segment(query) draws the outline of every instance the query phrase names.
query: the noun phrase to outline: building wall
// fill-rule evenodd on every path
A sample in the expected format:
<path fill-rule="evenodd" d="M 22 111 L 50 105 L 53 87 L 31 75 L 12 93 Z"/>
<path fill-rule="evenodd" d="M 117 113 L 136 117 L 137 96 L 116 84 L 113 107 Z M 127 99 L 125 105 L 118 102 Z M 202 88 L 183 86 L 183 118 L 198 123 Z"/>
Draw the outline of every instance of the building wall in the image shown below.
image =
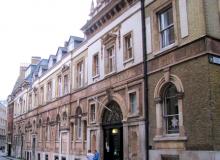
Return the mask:
<path fill-rule="evenodd" d="M 5 149 L 6 147 L 6 141 L 7 125 L 7 110 L 6 106 L 5 106 L 2 104 L 0 104 L 0 147 L 1 149 Z"/>

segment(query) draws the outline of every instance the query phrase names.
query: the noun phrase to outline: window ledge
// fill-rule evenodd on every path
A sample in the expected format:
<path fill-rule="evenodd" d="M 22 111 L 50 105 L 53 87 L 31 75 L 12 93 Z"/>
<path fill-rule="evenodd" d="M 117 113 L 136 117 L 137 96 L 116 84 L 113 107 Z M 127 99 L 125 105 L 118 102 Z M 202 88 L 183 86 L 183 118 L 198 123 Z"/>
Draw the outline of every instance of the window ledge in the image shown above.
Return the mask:
<path fill-rule="evenodd" d="M 130 113 L 128 114 L 128 118 L 132 118 L 139 117 L 139 112 L 134 112 L 136 113 Z"/>
<path fill-rule="evenodd" d="M 187 137 L 185 136 L 180 136 L 177 134 L 172 134 L 174 135 L 171 135 L 167 136 L 169 135 L 163 136 L 157 136 L 152 139 L 155 141 L 186 141 L 187 139 Z"/>
<path fill-rule="evenodd" d="M 91 77 L 94 79 L 95 79 L 99 77 L 100 75 L 101 74 L 97 74 Z"/>
<path fill-rule="evenodd" d="M 154 56 L 156 56 L 164 53 L 172 49 L 173 48 L 177 47 L 178 45 L 176 41 L 175 43 L 174 43 L 170 45 L 160 49 L 158 52 L 154 53 Z"/>
<path fill-rule="evenodd" d="M 90 124 L 96 124 L 96 123 L 95 119 L 94 121 L 90 121 Z"/>
<path fill-rule="evenodd" d="M 131 62 L 132 64 L 134 62 L 134 58 L 133 57 L 131 58 L 126 60 L 125 59 L 123 63 L 124 65 L 124 66 L 129 63 Z"/>
<path fill-rule="evenodd" d="M 79 143 L 83 141 L 80 139 L 75 140 L 76 143 Z"/>
<path fill-rule="evenodd" d="M 104 76 L 106 77 L 110 76 L 116 73 L 116 71 L 113 71 L 108 73 Z"/>

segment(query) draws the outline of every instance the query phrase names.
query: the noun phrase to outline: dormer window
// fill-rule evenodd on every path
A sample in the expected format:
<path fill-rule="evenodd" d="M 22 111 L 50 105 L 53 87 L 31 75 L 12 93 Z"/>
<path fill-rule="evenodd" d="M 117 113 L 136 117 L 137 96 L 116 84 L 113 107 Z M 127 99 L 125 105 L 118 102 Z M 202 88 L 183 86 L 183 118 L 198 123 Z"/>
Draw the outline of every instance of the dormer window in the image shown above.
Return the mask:
<path fill-rule="evenodd" d="M 56 63 L 56 60 L 52 55 L 49 60 L 48 67 L 49 69 L 52 68 L 55 63 Z"/>

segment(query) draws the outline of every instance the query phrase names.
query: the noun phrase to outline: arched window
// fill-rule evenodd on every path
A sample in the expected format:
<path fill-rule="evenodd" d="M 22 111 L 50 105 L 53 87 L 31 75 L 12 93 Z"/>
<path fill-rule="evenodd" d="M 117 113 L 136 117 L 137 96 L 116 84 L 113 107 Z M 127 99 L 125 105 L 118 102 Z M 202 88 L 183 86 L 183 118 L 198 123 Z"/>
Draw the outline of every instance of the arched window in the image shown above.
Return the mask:
<path fill-rule="evenodd" d="M 76 124 L 75 122 L 76 126 L 76 135 L 77 139 L 81 139 L 82 135 L 82 111 L 80 107 L 79 106 L 76 110 Z"/>
<path fill-rule="evenodd" d="M 57 125 L 56 130 L 56 141 L 59 141 L 60 136 L 59 132 L 60 128 L 60 118 L 59 113 L 56 118 Z"/>
<path fill-rule="evenodd" d="M 180 79 L 175 75 L 170 74 L 169 73 L 168 78 L 166 73 L 158 82 L 155 88 L 154 93 L 154 98 L 156 105 L 156 134 L 154 138 L 155 141 L 172 140 L 186 140 L 185 132 L 183 124 L 183 99 L 184 91 L 182 83 Z"/>
<path fill-rule="evenodd" d="M 174 84 L 170 83 L 168 83 L 165 88 L 164 90 L 163 101 L 163 109 L 164 125 L 166 129 L 166 133 L 169 134 L 179 133 L 179 118 L 178 101 L 178 95 L 177 90 Z"/>

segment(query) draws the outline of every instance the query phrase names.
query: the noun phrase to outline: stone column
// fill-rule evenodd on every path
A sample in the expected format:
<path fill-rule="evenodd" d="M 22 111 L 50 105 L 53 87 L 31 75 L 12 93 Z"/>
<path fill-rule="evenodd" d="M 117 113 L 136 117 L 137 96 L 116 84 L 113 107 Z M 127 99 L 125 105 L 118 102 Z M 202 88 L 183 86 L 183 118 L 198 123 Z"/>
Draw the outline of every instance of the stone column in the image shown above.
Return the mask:
<path fill-rule="evenodd" d="M 128 124 L 125 122 L 123 122 L 123 158 L 124 160 L 128 160 L 129 151 L 128 144 Z"/>
<path fill-rule="evenodd" d="M 163 135 L 162 134 L 163 123 L 162 114 L 161 99 L 162 98 L 157 98 L 155 99 L 156 105 L 156 137 Z"/>

